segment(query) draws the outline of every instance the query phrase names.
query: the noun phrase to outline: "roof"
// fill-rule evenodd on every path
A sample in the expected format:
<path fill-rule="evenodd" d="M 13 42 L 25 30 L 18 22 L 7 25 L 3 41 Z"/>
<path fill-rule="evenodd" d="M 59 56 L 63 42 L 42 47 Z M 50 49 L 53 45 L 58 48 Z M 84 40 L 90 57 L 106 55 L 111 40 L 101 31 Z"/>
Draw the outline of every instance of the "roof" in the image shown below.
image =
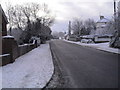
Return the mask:
<path fill-rule="evenodd" d="M 4 18 L 6 22 L 7 24 L 8 22 L 7 18 L 2 8 L 1 3 L 0 5 L 0 13 L 2 13 L 2 15 Z"/>
<path fill-rule="evenodd" d="M 98 20 L 97 23 L 102 23 L 109 22 L 109 20 L 105 18 Z"/>

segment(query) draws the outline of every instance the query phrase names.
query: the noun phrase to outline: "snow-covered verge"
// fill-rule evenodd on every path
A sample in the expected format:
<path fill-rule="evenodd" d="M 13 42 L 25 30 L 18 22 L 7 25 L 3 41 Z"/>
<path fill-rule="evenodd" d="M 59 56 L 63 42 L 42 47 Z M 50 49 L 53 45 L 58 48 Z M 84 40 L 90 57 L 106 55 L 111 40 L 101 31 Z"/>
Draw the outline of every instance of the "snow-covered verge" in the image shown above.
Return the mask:
<path fill-rule="evenodd" d="M 64 40 L 65 41 L 72 43 L 78 44 L 79 45 L 91 47 L 101 50 L 110 52 L 120 54 L 120 49 L 114 48 L 109 47 L 109 42 L 105 43 L 101 43 L 95 44 L 93 43 L 89 44 L 91 43 L 87 44 L 87 43 L 76 42 Z"/>
<path fill-rule="evenodd" d="M 0 75 L 2 75 L 2 88 L 43 88 L 45 86 L 52 76 L 54 69 L 51 53 L 49 46 L 49 44 L 46 44 L 42 45 L 40 47 L 36 48 L 22 56 L 16 59 L 14 63 L 6 65 L 7 66 L 0 67 L 0 71 L 2 68 L 2 72 L 0 72 Z"/>

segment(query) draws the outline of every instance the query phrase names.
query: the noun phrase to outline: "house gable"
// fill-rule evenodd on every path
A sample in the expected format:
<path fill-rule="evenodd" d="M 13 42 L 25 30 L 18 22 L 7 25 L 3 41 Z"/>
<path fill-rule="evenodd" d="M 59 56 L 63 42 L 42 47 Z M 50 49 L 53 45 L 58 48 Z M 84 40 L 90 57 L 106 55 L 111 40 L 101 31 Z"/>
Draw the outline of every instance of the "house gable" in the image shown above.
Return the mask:
<path fill-rule="evenodd" d="M 108 19 L 104 18 L 104 16 L 100 16 L 100 20 L 98 20 L 96 24 L 97 24 L 97 28 L 102 28 L 106 26 L 109 21 Z"/>
<path fill-rule="evenodd" d="M 6 26 L 8 23 L 7 17 L 6 16 L 0 4 L 0 22 L 1 20 L 0 25 L 1 28 L 0 29 L 2 29 L 0 33 L 2 33 L 2 36 L 6 36 L 7 34 L 7 26 Z"/>

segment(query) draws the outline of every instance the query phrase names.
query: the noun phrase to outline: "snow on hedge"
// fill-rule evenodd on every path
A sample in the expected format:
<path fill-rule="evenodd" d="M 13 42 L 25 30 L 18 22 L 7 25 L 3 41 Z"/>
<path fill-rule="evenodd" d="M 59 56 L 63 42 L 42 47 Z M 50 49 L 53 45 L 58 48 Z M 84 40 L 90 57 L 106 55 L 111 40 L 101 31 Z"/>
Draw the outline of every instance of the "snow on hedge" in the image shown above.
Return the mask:
<path fill-rule="evenodd" d="M 43 88 L 50 79 L 52 76 L 54 68 L 53 65 L 51 53 L 49 48 L 49 44 L 44 44 L 39 47 L 34 49 L 26 54 L 16 59 L 16 61 L 14 63 L 6 65 L 7 66 L 0 67 L 0 70 L 2 67 L 2 88 Z"/>

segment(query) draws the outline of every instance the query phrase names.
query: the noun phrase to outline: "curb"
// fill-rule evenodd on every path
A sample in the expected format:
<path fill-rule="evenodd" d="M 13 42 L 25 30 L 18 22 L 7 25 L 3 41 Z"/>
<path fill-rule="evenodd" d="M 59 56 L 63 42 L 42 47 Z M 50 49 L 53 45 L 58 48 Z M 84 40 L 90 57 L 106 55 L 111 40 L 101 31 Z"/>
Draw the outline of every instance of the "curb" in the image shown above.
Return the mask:
<path fill-rule="evenodd" d="M 53 78 L 53 77 L 55 73 L 55 66 L 53 61 L 53 66 L 54 68 L 53 73 L 51 77 L 47 83 L 46 84 L 41 90 L 45 90 L 48 85 Z M 51 49 L 50 43 L 49 41 L 50 52 L 51 50 L 52 62 L 53 60 L 53 53 Z"/>
<path fill-rule="evenodd" d="M 76 43 L 68 42 L 68 43 L 72 43 L 73 44 L 79 45 L 84 47 L 94 48 L 94 49 L 100 50 L 100 51 L 108 52 L 108 53 L 113 53 L 113 54 L 120 54 L 119 52 L 117 53 L 116 52 L 107 51 L 107 50 L 100 49 L 99 47 L 98 48 L 93 46 L 88 46 L 88 45 L 81 45 Z M 66 41 L 67 42 L 67 41 Z M 119 50 L 118 50 L 119 51 Z"/>

